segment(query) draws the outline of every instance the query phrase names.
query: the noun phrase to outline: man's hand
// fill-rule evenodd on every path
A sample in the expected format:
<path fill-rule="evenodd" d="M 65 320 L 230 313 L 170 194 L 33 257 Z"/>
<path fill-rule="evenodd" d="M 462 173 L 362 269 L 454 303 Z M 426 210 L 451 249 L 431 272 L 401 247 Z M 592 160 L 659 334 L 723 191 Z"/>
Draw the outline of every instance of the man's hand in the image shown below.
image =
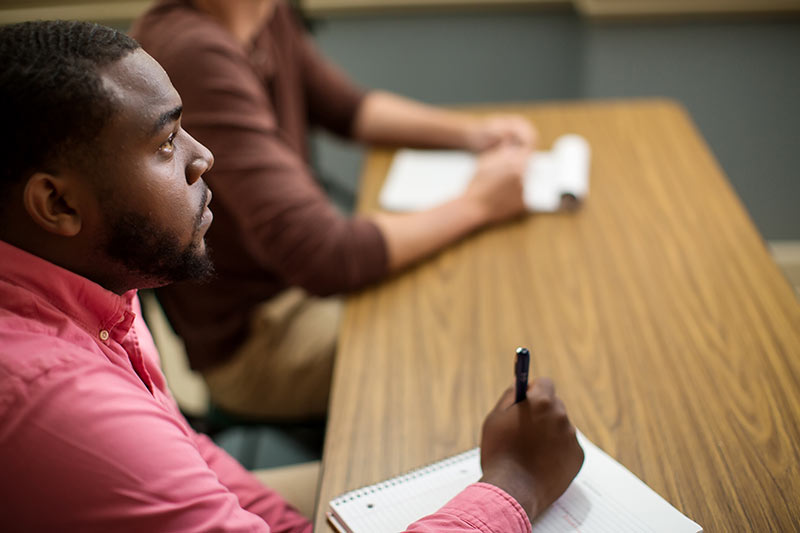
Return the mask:
<path fill-rule="evenodd" d="M 477 119 L 467 137 L 467 149 L 477 153 L 506 144 L 525 147 L 531 150 L 536 147 L 538 136 L 536 131 L 530 122 L 520 115 L 493 115 L 482 119 Z"/>
<path fill-rule="evenodd" d="M 508 388 L 484 421 L 481 448 L 482 481 L 496 485 L 516 499 L 525 510 L 532 521 L 562 494 L 579 471 L 584 459 L 584 453 L 577 440 L 575 429 L 568 420 L 563 402 L 556 397 L 553 383 L 548 378 L 539 378 L 528 388 L 526 400 L 514 405 L 514 387 Z"/>
<path fill-rule="evenodd" d="M 473 201 L 480 211 L 483 224 L 499 222 L 519 214 L 524 211 L 522 178 L 526 168 L 530 150 L 519 146 L 504 145 L 497 148 L 489 150 L 479 156 L 475 175 L 464 194 L 469 199 Z"/>

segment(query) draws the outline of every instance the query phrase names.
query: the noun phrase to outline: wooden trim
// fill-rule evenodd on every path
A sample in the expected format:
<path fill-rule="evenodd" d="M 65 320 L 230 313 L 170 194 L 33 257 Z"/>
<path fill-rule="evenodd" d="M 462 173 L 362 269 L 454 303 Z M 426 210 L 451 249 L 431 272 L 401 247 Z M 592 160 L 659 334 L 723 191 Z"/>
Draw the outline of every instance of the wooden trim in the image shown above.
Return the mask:
<path fill-rule="evenodd" d="M 529 7 L 565 7 L 569 8 L 574 4 L 573 0 L 301 0 L 302 9 L 310 16 L 323 16 L 347 14 L 390 12 L 404 10 L 424 11 L 457 8 L 489 8 L 493 9 Z"/>
<path fill-rule="evenodd" d="M 800 240 L 792 241 L 771 241 L 767 243 L 770 251 L 774 259 L 784 272 L 792 285 L 800 292 Z"/>
<path fill-rule="evenodd" d="M 621 17 L 703 15 L 762 14 L 800 12 L 800 0 L 574 0 L 576 7 L 581 14 L 590 17 Z"/>
<path fill-rule="evenodd" d="M 0 9 L 0 24 L 7 24 L 32 20 L 64 19 L 69 20 L 85 20 L 97 22 L 130 22 L 143 12 L 150 4 L 150 0 L 133 0 L 131 1 L 99 2 L 61 3 L 50 2 L 48 6 L 46 2 L 39 2 L 33 7 L 8 7 L 8 3 L 4 3 Z"/>
<path fill-rule="evenodd" d="M 590 17 L 635 17 L 699 15 L 762 14 L 793 12 L 800 12 L 800 0 L 300 0 L 304 9 L 311 16 L 343 14 L 357 12 L 377 12 L 387 10 L 410 9 L 475 8 L 530 7 L 574 7 L 583 15 Z"/>
<path fill-rule="evenodd" d="M 376 13 L 401 10 L 427 10 L 465 8 L 574 8 L 582 15 L 594 18 L 617 18 L 698 15 L 763 14 L 800 13 L 800 0 L 300 0 L 305 11 L 311 16 L 323 16 L 359 13 Z M 0 0 L 0 24 L 4 24 L 39 19 L 73 19 L 106 22 L 129 22 L 143 12 L 151 2 L 147 0 L 81 0 L 77 2 L 50 0 Z"/>

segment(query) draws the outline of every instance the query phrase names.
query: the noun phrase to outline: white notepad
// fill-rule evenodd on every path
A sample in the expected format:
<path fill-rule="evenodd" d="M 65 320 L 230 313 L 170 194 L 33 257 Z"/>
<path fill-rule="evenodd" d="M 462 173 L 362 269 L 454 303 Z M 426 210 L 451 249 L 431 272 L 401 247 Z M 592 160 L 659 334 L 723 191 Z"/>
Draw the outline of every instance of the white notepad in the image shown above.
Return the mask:
<path fill-rule="evenodd" d="M 470 152 L 449 150 L 419 150 L 403 149 L 395 155 L 384 185 L 379 196 L 379 202 L 382 208 L 393 211 L 417 211 L 431 208 L 458 197 L 467 187 L 474 174 L 476 166 L 476 156 Z M 571 208 L 576 201 L 581 202 L 589 192 L 589 179 L 590 149 L 588 142 L 580 135 L 568 134 L 558 138 L 550 151 L 538 151 L 531 155 L 524 178 L 524 202 L 530 212 L 553 212 L 562 208 L 562 200 L 566 199 Z"/>
<path fill-rule="evenodd" d="M 605 453 L 579 433 L 578 439 L 585 452 L 585 460 L 581 470 L 563 495 L 533 523 L 533 533 L 581 532 L 586 533 L 701 533 L 701 527 L 681 513 L 624 467 Z M 370 486 L 349 492 L 331 501 L 328 514 L 331 524 L 342 533 L 395 533 L 403 531 L 413 522 L 436 511 L 470 484 L 479 480 L 481 476 L 479 448 L 477 448 L 398 477 Z"/>

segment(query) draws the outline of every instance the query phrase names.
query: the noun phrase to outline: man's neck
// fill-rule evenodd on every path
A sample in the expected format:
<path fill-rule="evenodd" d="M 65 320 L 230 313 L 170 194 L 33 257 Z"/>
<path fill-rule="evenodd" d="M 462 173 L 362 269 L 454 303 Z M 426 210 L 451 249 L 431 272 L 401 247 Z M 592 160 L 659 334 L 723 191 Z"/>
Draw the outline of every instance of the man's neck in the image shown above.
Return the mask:
<path fill-rule="evenodd" d="M 194 0 L 195 6 L 213 17 L 224 27 L 244 46 L 248 46 L 257 32 L 272 15 L 277 0 Z"/>

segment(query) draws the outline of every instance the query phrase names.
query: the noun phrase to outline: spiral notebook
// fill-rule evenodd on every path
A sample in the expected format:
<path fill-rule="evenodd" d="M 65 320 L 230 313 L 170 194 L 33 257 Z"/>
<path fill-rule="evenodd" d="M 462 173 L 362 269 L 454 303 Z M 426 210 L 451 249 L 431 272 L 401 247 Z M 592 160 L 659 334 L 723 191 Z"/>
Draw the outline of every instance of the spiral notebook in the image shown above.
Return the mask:
<path fill-rule="evenodd" d="M 453 150 L 421 150 L 403 149 L 396 153 L 379 197 L 380 207 L 392 211 L 416 211 L 428 209 L 456 198 L 466 189 L 475 171 L 477 160 L 475 155 L 469 152 Z M 540 150 L 531 154 L 523 179 L 523 200 L 530 212 L 552 212 L 567 208 L 572 209 L 587 196 L 589 187 L 590 148 L 588 142 L 581 136 L 574 134 L 565 134 L 558 138 L 550 151 Z"/>
<path fill-rule="evenodd" d="M 605 453 L 579 432 L 578 439 L 585 452 L 585 460 L 581 470 L 563 495 L 533 523 L 533 533 L 554 533 L 571 532 L 594 533 L 700 533 L 702 528 L 676 509 L 623 466 Z M 479 448 L 471 450 L 386 481 L 346 493 L 330 502 L 328 516 L 330 524 L 342 533 L 398 533 L 417 520 L 435 512 L 468 485 L 480 479 L 481 475 Z"/>

